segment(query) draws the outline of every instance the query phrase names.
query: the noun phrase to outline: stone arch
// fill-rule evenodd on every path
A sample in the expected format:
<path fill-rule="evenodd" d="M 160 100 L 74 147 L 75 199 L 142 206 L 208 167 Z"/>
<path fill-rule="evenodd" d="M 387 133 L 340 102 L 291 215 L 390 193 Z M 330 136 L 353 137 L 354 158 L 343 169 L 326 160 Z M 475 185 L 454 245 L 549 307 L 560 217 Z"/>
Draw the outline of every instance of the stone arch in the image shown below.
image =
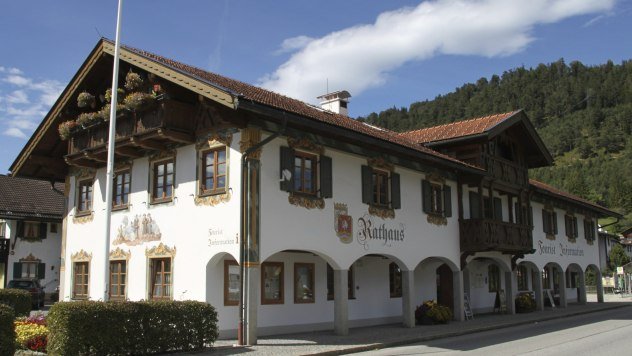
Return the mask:
<path fill-rule="evenodd" d="M 529 293 L 531 293 L 534 298 L 536 302 L 536 310 L 544 310 L 543 288 L 542 283 L 542 269 L 535 264 L 533 261 L 523 260 L 516 265 L 519 267 L 527 267 L 527 276 L 525 277 L 521 276 L 517 267 L 516 271 L 517 289 L 518 294 L 525 292 L 520 290 L 521 283 L 520 278 L 526 278 L 526 281 L 529 286 Z"/>
<path fill-rule="evenodd" d="M 565 279 L 567 288 L 576 289 L 576 302 L 580 304 L 586 303 L 586 291 L 584 270 L 579 264 L 575 263 L 570 263 L 567 267 L 565 272 L 566 274 Z M 572 291 L 568 296 L 572 297 Z"/>
<path fill-rule="evenodd" d="M 507 312 L 513 314 L 515 309 L 513 301 L 515 296 L 515 282 L 514 273 L 511 267 L 511 262 L 508 257 L 504 258 L 499 254 L 487 254 L 477 255 L 468 258 L 467 263 L 463 269 L 463 283 L 464 295 L 467 295 L 474 313 L 483 313 L 492 312 L 503 305 L 499 302 L 504 294 L 505 297 L 505 306 Z"/>
<path fill-rule="evenodd" d="M 584 271 L 587 287 L 587 292 L 595 293 L 597 298 L 597 302 L 602 303 L 604 302 L 604 297 L 603 282 L 601 270 L 597 266 L 593 264 L 589 264 Z M 594 282 L 590 279 L 594 278 Z M 589 272 L 592 271 L 592 273 Z"/>
<path fill-rule="evenodd" d="M 557 262 L 553 261 L 546 263 L 542 270 L 542 282 L 544 291 L 550 291 L 551 295 L 558 306 L 563 307 L 567 307 L 566 292 L 566 278 L 565 269 Z M 545 302 L 549 299 L 547 298 Z"/>
<path fill-rule="evenodd" d="M 456 272 L 458 272 L 460 269 L 458 265 L 448 258 L 444 257 L 436 256 L 429 256 L 419 261 L 415 267 L 415 270 L 421 266 L 425 263 L 436 261 L 437 262 L 441 262 L 449 267 L 451 271 Z"/>
<path fill-rule="evenodd" d="M 263 262 L 267 260 L 273 256 L 280 253 L 287 252 L 287 253 L 298 252 L 310 253 L 317 256 L 321 258 L 333 268 L 336 269 L 341 269 L 341 264 L 333 258 L 327 254 L 321 251 L 313 249 L 305 249 L 287 249 L 283 250 L 273 251 L 265 255 L 262 255 L 260 261 Z"/>

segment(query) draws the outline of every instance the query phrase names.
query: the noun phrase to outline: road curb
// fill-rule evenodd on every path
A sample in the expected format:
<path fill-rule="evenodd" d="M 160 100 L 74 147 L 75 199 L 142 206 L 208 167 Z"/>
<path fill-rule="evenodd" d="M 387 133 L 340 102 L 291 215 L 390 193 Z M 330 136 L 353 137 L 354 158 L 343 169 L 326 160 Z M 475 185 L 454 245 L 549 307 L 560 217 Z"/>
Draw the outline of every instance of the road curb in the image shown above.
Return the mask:
<path fill-rule="evenodd" d="M 632 306 L 632 304 L 616 304 L 618 305 L 606 306 L 595 309 L 581 311 L 577 311 L 560 315 L 553 315 L 533 320 L 516 321 L 484 326 L 478 328 L 466 330 L 449 332 L 438 334 L 411 338 L 404 340 L 398 340 L 390 342 L 376 343 L 336 350 L 304 354 L 307 355 L 321 355 L 330 356 L 341 355 L 401 346 L 427 341 L 431 341 L 446 338 L 460 336 L 511 327 L 566 318 L 576 316 Z"/>

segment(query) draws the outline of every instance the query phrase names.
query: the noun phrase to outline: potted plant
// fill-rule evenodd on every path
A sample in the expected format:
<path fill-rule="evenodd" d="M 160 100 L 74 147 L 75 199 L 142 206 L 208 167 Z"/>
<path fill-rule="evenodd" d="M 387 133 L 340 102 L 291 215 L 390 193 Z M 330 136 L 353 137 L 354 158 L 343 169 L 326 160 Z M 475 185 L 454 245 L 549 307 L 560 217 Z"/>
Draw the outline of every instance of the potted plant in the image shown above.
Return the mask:
<path fill-rule="evenodd" d="M 118 95 L 117 98 L 117 102 L 121 102 L 123 100 L 125 93 L 124 89 L 120 88 L 118 88 L 117 91 Z M 105 93 L 104 97 L 107 103 L 110 103 L 112 98 L 112 95 L 111 88 L 108 88 Z"/>
<path fill-rule="evenodd" d="M 515 299 L 515 305 L 517 313 L 527 313 L 532 312 L 536 310 L 536 303 L 534 298 L 531 293 L 527 292 L 518 295 Z"/>
<path fill-rule="evenodd" d="M 110 118 L 111 103 L 108 103 L 103 106 L 101 110 L 100 110 L 96 113 L 99 118 L 104 121 L 108 121 Z M 125 105 L 121 104 L 117 104 L 117 108 L 116 110 L 117 116 L 126 110 L 126 109 Z"/>
<path fill-rule="evenodd" d="M 143 80 L 139 74 L 131 71 L 129 71 L 126 76 L 125 80 L 125 84 L 124 87 L 129 91 L 136 91 L 140 90 L 143 84 Z"/>
<path fill-rule="evenodd" d="M 76 123 L 84 128 L 91 126 L 96 123 L 100 121 L 100 116 L 95 112 L 91 112 L 87 113 L 81 113 L 77 118 Z"/>
<path fill-rule="evenodd" d="M 448 322 L 452 319 L 453 315 L 451 310 L 447 307 L 439 304 L 433 300 L 430 300 L 425 302 L 421 305 L 416 308 L 415 315 L 418 324 L 426 325 L 439 324 L 444 324 Z"/>
<path fill-rule="evenodd" d="M 94 107 L 95 105 L 95 97 L 91 94 L 87 92 L 83 91 L 85 92 L 80 93 L 77 98 L 77 104 L 79 108 L 85 108 Z"/>
<path fill-rule="evenodd" d="M 132 111 L 136 112 L 140 111 L 145 110 L 152 106 L 156 99 L 152 94 L 140 92 L 135 92 L 128 94 L 125 98 L 123 102 L 126 108 Z"/>
<path fill-rule="evenodd" d="M 68 140 L 74 130 L 78 125 L 77 125 L 76 121 L 72 120 L 70 120 L 61 123 L 58 128 L 59 135 L 62 140 Z"/>

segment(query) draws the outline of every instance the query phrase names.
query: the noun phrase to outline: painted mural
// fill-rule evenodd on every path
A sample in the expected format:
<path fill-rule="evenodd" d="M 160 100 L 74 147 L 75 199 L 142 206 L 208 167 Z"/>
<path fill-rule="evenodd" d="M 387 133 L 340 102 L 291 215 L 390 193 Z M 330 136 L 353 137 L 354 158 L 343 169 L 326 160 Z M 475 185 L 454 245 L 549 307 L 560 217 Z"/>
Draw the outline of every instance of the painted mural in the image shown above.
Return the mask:
<path fill-rule="evenodd" d="M 126 216 L 123 219 L 117 230 L 117 234 L 116 238 L 113 242 L 114 245 L 119 245 L 124 244 L 130 246 L 138 245 L 146 242 L 155 241 L 161 241 L 161 234 L 160 229 L 156 221 L 151 216 L 151 214 L 137 214 L 131 219 Z"/>

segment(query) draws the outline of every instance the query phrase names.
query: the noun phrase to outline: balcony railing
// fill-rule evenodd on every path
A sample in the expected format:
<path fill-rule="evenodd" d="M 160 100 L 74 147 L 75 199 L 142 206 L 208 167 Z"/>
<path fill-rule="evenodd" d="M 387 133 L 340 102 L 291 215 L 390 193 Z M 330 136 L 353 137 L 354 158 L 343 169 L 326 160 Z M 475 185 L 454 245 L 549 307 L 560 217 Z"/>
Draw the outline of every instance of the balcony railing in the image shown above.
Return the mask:
<path fill-rule="evenodd" d="M 493 177 L 503 182 L 514 185 L 523 186 L 528 186 L 528 172 L 526 168 L 508 160 L 493 156 L 486 156 L 485 158 L 487 170 Z"/>
<path fill-rule="evenodd" d="M 527 252 L 533 249 L 532 229 L 530 226 L 511 223 L 488 219 L 470 219 L 460 221 L 460 244 L 462 252 L 472 252 L 495 251 L 514 253 Z"/>
<path fill-rule="evenodd" d="M 142 151 L 150 149 L 157 150 L 170 143 L 190 143 L 194 141 L 195 110 L 193 105 L 166 99 L 160 101 L 152 108 L 143 112 L 119 114 L 116 124 L 116 135 L 117 155 L 137 157 L 144 155 Z M 81 165 L 100 164 L 105 161 L 109 131 L 108 122 L 103 122 L 77 131 L 72 134 L 68 144 L 68 153 L 66 157 L 67 163 Z"/>

